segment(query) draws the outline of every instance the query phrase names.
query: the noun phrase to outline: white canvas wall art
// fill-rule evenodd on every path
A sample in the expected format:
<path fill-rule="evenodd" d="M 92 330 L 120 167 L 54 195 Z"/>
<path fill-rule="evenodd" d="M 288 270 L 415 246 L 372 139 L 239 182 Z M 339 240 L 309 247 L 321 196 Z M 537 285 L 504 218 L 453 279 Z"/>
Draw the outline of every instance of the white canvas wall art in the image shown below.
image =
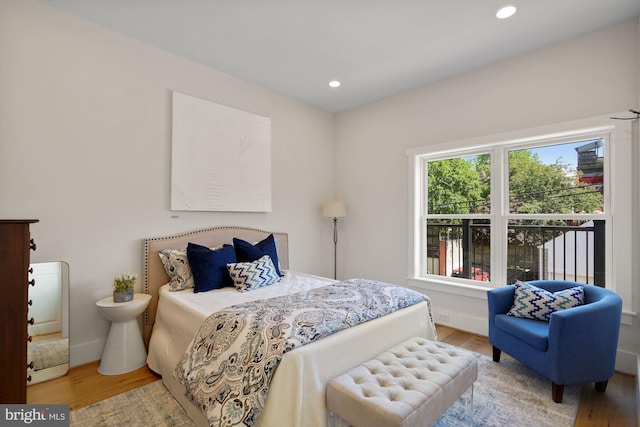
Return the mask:
<path fill-rule="evenodd" d="M 174 91 L 172 104 L 171 210 L 187 211 L 271 212 L 271 119 L 265 117 Z"/>

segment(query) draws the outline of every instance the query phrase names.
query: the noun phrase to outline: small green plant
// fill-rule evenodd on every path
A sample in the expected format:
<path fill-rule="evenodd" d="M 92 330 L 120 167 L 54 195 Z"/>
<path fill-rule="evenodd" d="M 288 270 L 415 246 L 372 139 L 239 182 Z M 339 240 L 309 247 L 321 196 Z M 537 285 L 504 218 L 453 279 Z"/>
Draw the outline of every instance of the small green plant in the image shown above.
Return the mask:
<path fill-rule="evenodd" d="M 115 277 L 113 285 L 114 292 L 127 292 L 133 290 L 137 278 L 136 274 L 132 273 L 122 273 Z"/>

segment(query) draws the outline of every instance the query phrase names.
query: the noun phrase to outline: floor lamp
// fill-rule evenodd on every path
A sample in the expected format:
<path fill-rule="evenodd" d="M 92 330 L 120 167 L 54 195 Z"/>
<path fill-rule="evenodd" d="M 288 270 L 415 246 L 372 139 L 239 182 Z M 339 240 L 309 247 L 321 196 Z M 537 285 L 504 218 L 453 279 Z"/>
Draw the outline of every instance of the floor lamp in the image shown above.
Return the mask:
<path fill-rule="evenodd" d="M 322 213 L 323 217 L 333 218 L 334 226 L 334 279 L 337 279 L 337 245 L 338 241 L 337 224 L 338 218 L 346 217 L 346 208 L 344 202 L 328 202 L 323 205 Z"/>

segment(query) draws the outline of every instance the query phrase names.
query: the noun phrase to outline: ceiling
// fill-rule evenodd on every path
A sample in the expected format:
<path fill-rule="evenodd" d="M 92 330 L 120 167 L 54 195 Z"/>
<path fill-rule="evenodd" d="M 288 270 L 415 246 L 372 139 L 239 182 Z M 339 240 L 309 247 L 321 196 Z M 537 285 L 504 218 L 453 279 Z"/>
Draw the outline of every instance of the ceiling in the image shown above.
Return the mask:
<path fill-rule="evenodd" d="M 438 81 L 576 36 L 636 17 L 640 9 L 640 0 L 302 0 L 37 0 L 202 64 L 235 76 L 329 112 L 338 113 L 418 87 Z M 494 16 L 498 8 L 507 4 L 517 5 L 518 12 L 509 19 L 499 20 Z M 335 79 L 343 82 L 339 88 L 329 88 L 328 82 Z"/>

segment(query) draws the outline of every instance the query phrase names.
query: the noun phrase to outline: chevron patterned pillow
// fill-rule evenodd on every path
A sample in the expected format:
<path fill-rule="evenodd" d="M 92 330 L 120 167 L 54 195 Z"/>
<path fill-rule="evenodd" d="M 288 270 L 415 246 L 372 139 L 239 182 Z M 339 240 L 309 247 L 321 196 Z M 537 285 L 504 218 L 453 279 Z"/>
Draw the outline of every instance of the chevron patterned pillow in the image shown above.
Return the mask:
<path fill-rule="evenodd" d="M 227 268 L 237 290 L 243 292 L 252 290 L 278 282 L 281 279 L 269 255 L 265 255 L 255 261 L 249 262 L 231 263 L 227 264 Z"/>
<path fill-rule="evenodd" d="M 516 281 L 514 299 L 513 305 L 507 314 L 511 316 L 528 319 L 539 320 L 548 322 L 551 318 L 551 314 L 557 311 L 579 306 L 584 304 L 584 286 L 578 286 L 553 293 L 527 283 Z"/>

